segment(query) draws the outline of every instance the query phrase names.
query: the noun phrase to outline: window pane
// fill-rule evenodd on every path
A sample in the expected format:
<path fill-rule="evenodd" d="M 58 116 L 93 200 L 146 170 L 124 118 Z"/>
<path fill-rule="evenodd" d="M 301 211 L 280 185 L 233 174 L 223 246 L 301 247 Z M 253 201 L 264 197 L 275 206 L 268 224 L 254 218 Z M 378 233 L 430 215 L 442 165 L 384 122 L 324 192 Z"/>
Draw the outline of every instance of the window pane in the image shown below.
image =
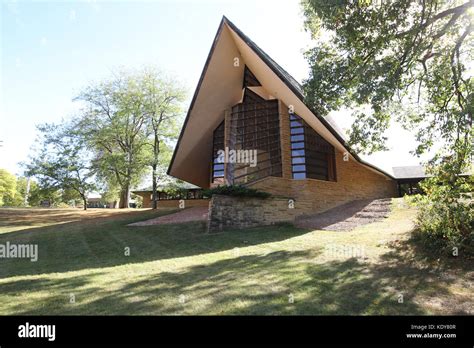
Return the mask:
<path fill-rule="evenodd" d="M 224 171 L 215 171 L 213 176 L 216 177 L 223 177 L 224 175 Z"/>
<path fill-rule="evenodd" d="M 302 127 L 298 127 L 300 128 L 291 128 L 290 130 L 291 134 L 303 134 L 304 132 L 304 128 Z"/>
<path fill-rule="evenodd" d="M 306 178 L 306 174 L 304 173 L 293 173 L 293 179 L 304 179 Z"/>
<path fill-rule="evenodd" d="M 306 166 L 304 165 L 294 165 L 293 164 L 292 169 L 295 172 L 304 171 L 306 170 Z"/>
<path fill-rule="evenodd" d="M 292 159 L 292 164 L 304 164 L 305 162 L 305 158 L 303 157 L 295 157 L 293 158 Z"/>
<path fill-rule="evenodd" d="M 304 149 L 300 149 L 302 150 L 292 150 L 292 156 L 305 156 L 305 152 Z"/>
<path fill-rule="evenodd" d="M 291 127 L 302 127 L 303 125 L 301 121 L 291 121 L 290 123 Z"/>
<path fill-rule="evenodd" d="M 215 163 L 214 168 L 215 171 L 224 170 L 224 164 L 216 164 Z"/>
<path fill-rule="evenodd" d="M 292 149 L 303 149 L 304 147 L 304 142 L 298 142 L 296 143 L 292 143 L 291 146 Z"/>
<path fill-rule="evenodd" d="M 291 140 L 292 142 L 299 141 L 304 141 L 304 135 L 300 134 L 302 135 L 293 135 L 291 136 Z"/>

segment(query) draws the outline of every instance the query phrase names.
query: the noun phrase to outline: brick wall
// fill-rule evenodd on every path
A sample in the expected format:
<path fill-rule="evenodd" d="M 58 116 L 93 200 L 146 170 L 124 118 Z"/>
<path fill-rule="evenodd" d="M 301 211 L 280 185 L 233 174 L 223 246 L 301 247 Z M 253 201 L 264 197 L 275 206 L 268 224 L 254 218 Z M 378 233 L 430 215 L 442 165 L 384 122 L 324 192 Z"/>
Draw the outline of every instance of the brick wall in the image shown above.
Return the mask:
<path fill-rule="evenodd" d="M 313 205 L 309 202 L 305 203 L 301 202 L 297 209 L 291 209 L 287 198 L 272 197 L 264 199 L 258 198 L 235 197 L 222 195 L 213 195 L 210 204 L 208 223 L 208 232 L 213 233 L 233 228 L 237 229 L 254 227 L 285 222 L 293 222 L 296 216 L 301 215 L 303 211 L 310 211 Z"/>
<path fill-rule="evenodd" d="M 312 179 L 294 180 L 286 178 L 272 177 L 268 177 L 251 184 L 248 186 L 277 195 L 294 198 L 296 206 L 302 203 L 312 202 L 312 212 L 321 212 L 353 200 L 364 199 L 371 199 L 391 197 L 397 196 L 397 188 L 396 181 L 392 180 L 365 167 L 351 158 L 345 162 L 343 152 L 336 152 L 336 182 Z"/>

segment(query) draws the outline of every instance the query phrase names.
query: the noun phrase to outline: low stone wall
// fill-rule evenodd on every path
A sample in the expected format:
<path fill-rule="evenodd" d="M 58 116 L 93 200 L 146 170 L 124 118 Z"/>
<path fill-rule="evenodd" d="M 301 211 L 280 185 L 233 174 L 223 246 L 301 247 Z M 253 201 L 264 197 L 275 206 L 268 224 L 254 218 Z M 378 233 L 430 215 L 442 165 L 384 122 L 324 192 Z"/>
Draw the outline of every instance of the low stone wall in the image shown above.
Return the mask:
<path fill-rule="evenodd" d="M 209 206 L 210 199 L 184 199 L 184 206 L 185 208 L 194 207 L 205 207 Z M 180 205 L 180 201 L 182 200 L 159 200 L 157 206 L 160 208 L 181 208 Z"/>
<path fill-rule="evenodd" d="M 293 222 L 297 216 L 303 215 L 312 211 L 312 203 L 308 201 L 291 201 L 287 198 L 271 197 L 265 199 L 257 198 L 237 197 L 221 195 L 213 195 L 209 207 L 208 228 L 208 232 L 213 233 L 233 228 L 237 229 L 254 227 L 268 225 L 285 222 Z"/>

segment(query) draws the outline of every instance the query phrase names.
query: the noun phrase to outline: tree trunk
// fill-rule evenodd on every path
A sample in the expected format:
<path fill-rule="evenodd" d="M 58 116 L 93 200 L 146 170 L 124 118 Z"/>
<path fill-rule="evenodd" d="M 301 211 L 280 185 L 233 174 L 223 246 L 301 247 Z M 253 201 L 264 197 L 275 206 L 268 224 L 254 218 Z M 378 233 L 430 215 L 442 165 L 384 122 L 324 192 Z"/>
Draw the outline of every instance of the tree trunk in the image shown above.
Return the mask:
<path fill-rule="evenodd" d="M 121 209 L 125 208 L 129 208 L 129 186 L 127 183 L 127 186 L 123 188 L 122 188 L 120 196 L 119 207 Z"/>
<path fill-rule="evenodd" d="M 160 121 L 156 127 L 154 124 L 154 140 L 153 153 L 152 176 L 152 207 L 153 209 L 157 209 L 157 197 L 158 199 L 157 190 L 157 181 L 156 174 L 158 163 L 158 159 L 160 151 L 159 140 L 158 133 L 159 125 L 161 122 L 161 118 Z"/>
<path fill-rule="evenodd" d="M 157 191 L 156 172 L 157 166 L 158 165 L 154 164 L 152 166 L 152 207 L 153 209 L 157 209 Z"/>
<path fill-rule="evenodd" d="M 87 198 L 84 196 L 82 196 L 83 203 L 84 207 L 83 205 L 83 210 L 87 210 Z"/>

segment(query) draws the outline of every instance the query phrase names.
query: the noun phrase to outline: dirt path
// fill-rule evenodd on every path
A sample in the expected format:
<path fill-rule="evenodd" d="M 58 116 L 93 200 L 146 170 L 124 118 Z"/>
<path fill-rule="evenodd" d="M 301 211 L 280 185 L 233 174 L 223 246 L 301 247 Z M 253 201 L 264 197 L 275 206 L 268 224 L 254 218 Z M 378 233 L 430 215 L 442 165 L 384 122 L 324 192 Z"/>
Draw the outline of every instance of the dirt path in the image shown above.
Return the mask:
<path fill-rule="evenodd" d="M 187 222 L 196 221 L 206 221 L 208 216 L 208 207 L 192 207 L 179 212 L 163 216 L 156 218 L 138 222 L 127 225 L 130 226 L 144 226 L 164 224 L 170 224 Z"/>

